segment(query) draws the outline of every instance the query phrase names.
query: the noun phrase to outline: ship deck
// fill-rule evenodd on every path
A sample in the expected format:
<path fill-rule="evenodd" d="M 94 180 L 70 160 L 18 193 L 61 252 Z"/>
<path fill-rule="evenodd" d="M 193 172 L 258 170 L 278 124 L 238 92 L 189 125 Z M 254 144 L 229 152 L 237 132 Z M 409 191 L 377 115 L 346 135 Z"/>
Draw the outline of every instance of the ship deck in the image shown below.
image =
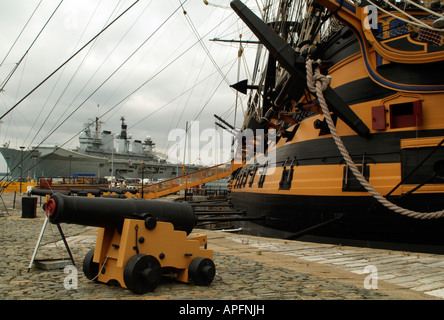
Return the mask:
<path fill-rule="evenodd" d="M 209 287 L 203 287 L 180 283 L 170 279 L 164 279 L 152 294 L 136 295 L 125 289 L 90 281 L 83 275 L 82 266 L 83 257 L 95 244 L 96 228 L 61 224 L 78 268 L 78 289 L 65 289 L 64 280 L 67 275 L 62 269 L 42 270 L 34 266 L 28 273 L 27 269 L 44 220 L 43 209 L 37 208 L 37 217 L 32 219 L 21 218 L 21 200 L 17 199 L 16 207 L 12 209 L 13 196 L 4 193 L 3 198 L 8 209 L 0 207 L 0 232 L 2 239 L 0 246 L 0 299 L 5 300 L 145 300 L 177 300 L 172 308 L 166 308 L 166 314 L 176 315 L 183 306 L 213 306 L 220 309 L 227 299 L 239 304 L 243 302 L 251 304 L 251 300 L 284 300 L 279 303 L 267 305 L 265 301 L 256 304 L 265 305 L 265 313 L 290 311 L 295 300 L 444 300 L 444 255 L 402 251 L 361 248 L 264 238 L 203 229 L 197 231 L 208 235 L 209 249 L 214 250 L 214 261 L 216 265 L 216 277 Z M 53 225 L 47 229 L 35 259 L 59 259 L 68 256 Z M 377 289 L 367 287 L 376 284 L 367 277 L 377 275 Z"/>

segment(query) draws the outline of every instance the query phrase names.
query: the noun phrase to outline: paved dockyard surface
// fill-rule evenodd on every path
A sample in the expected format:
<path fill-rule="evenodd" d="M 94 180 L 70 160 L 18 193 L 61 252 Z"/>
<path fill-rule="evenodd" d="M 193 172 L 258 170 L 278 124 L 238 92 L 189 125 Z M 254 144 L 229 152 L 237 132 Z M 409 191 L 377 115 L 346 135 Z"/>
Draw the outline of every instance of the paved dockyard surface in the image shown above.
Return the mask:
<path fill-rule="evenodd" d="M 87 279 L 82 272 L 83 257 L 95 244 L 96 228 L 62 224 L 62 228 L 67 238 L 76 263 L 77 278 L 76 288 L 72 280 L 75 273 L 74 268 L 45 270 L 33 267 L 28 271 L 29 264 L 44 221 L 44 211 L 38 207 L 37 218 L 22 218 L 21 196 L 17 196 L 15 209 L 12 209 L 12 194 L 2 194 L 8 213 L 0 201 L 0 278 L 0 300 L 191 300 L 195 301 L 212 300 L 398 300 L 442 300 L 444 296 L 444 256 L 440 255 L 326 245 L 256 237 L 209 230 L 197 230 L 208 235 L 208 248 L 213 249 L 216 274 L 214 281 L 207 287 L 181 283 L 170 279 L 163 279 L 154 292 L 141 295 L 137 295 L 126 289 L 94 282 Z M 57 229 L 49 223 L 36 256 L 36 260 L 69 258 Z"/>

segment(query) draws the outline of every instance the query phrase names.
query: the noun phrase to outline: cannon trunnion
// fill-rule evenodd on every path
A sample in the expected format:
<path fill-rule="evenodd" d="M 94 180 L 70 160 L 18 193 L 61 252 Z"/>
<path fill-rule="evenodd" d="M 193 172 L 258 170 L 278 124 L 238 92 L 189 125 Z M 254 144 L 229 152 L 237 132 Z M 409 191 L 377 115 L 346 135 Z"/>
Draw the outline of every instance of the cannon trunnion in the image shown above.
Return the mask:
<path fill-rule="evenodd" d="M 136 293 L 141 294 L 154 290 L 160 282 L 162 275 L 174 275 L 178 281 L 187 283 L 191 282 L 197 285 L 208 285 L 213 281 L 215 274 L 215 266 L 213 260 L 213 251 L 207 248 L 207 235 L 191 233 L 197 220 L 192 206 L 186 203 L 136 199 L 117 199 L 78 197 L 70 197 L 55 193 L 47 202 L 45 209 L 51 223 L 71 223 L 98 227 L 97 238 L 95 248 L 89 251 L 86 255 L 83 262 L 83 270 L 88 279 L 100 282 L 118 284 Z"/>

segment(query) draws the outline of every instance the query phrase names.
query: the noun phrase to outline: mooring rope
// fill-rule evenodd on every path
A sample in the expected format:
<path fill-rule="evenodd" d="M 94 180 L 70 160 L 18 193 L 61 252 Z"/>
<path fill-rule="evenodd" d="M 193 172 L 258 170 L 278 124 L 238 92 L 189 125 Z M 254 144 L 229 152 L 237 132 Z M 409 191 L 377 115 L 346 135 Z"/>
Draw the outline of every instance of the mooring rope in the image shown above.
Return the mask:
<path fill-rule="evenodd" d="M 327 103 L 324 97 L 323 93 L 327 88 L 331 81 L 331 76 L 326 76 L 321 74 L 319 68 L 320 61 L 318 61 L 318 65 L 313 73 L 313 66 L 314 60 L 308 59 L 306 63 L 307 77 L 307 83 L 309 90 L 315 93 L 318 99 L 329 128 L 334 140 L 346 163 L 362 186 L 379 202 L 387 208 L 397 213 L 415 218 L 424 219 L 432 219 L 441 218 L 444 214 L 444 210 L 426 213 L 418 212 L 403 208 L 389 201 L 373 188 L 356 166 L 350 156 L 337 131 L 329 111 Z"/>

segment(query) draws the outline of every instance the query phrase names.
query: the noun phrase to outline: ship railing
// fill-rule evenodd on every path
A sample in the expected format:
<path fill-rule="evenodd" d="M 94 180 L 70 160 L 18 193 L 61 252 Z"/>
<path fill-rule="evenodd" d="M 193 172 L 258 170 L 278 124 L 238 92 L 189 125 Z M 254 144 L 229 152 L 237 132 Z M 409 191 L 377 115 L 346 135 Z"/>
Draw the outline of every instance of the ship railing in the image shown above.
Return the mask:
<path fill-rule="evenodd" d="M 408 34 L 414 34 L 420 42 L 427 42 L 435 46 L 440 46 L 444 44 L 444 35 L 435 31 L 431 30 L 404 22 L 395 19 L 390 22 L 386 22 L 383 24 L 379 23 L 377 32 L 374 36 L 380 41 L 398 37 Z M 432 27 L 433 22 L 436 20 L 436 16 L 430 15 L 423 15 L 421 16 L 417 16 L 418 20 Z"/>
<path fill-rule="evenodd" d="M 39 188 L 50 188 L 56 185 L 68 185 L 72 184 L 79 185 L 94 185 L 103 184 L 103 185 L 107 184 L 106 178 L 101 178 L 94 176 L 77 176 L 65 177 L 59 176 L 61 177 L 38 177 L 37 179 L 38 183 L 37 184 Z"/>
<path fill-rule="evenodd" d="M 179 191 L 194 187 L 213 181 L 227 177 L 241 165 L 231 161 L 231 162 L 218 165 L 203 169 L 177 177 L 166 180 L 144 187 L 143 188 L 143 198 L 148 199 L 152 199 L 178 192 Z"/>

